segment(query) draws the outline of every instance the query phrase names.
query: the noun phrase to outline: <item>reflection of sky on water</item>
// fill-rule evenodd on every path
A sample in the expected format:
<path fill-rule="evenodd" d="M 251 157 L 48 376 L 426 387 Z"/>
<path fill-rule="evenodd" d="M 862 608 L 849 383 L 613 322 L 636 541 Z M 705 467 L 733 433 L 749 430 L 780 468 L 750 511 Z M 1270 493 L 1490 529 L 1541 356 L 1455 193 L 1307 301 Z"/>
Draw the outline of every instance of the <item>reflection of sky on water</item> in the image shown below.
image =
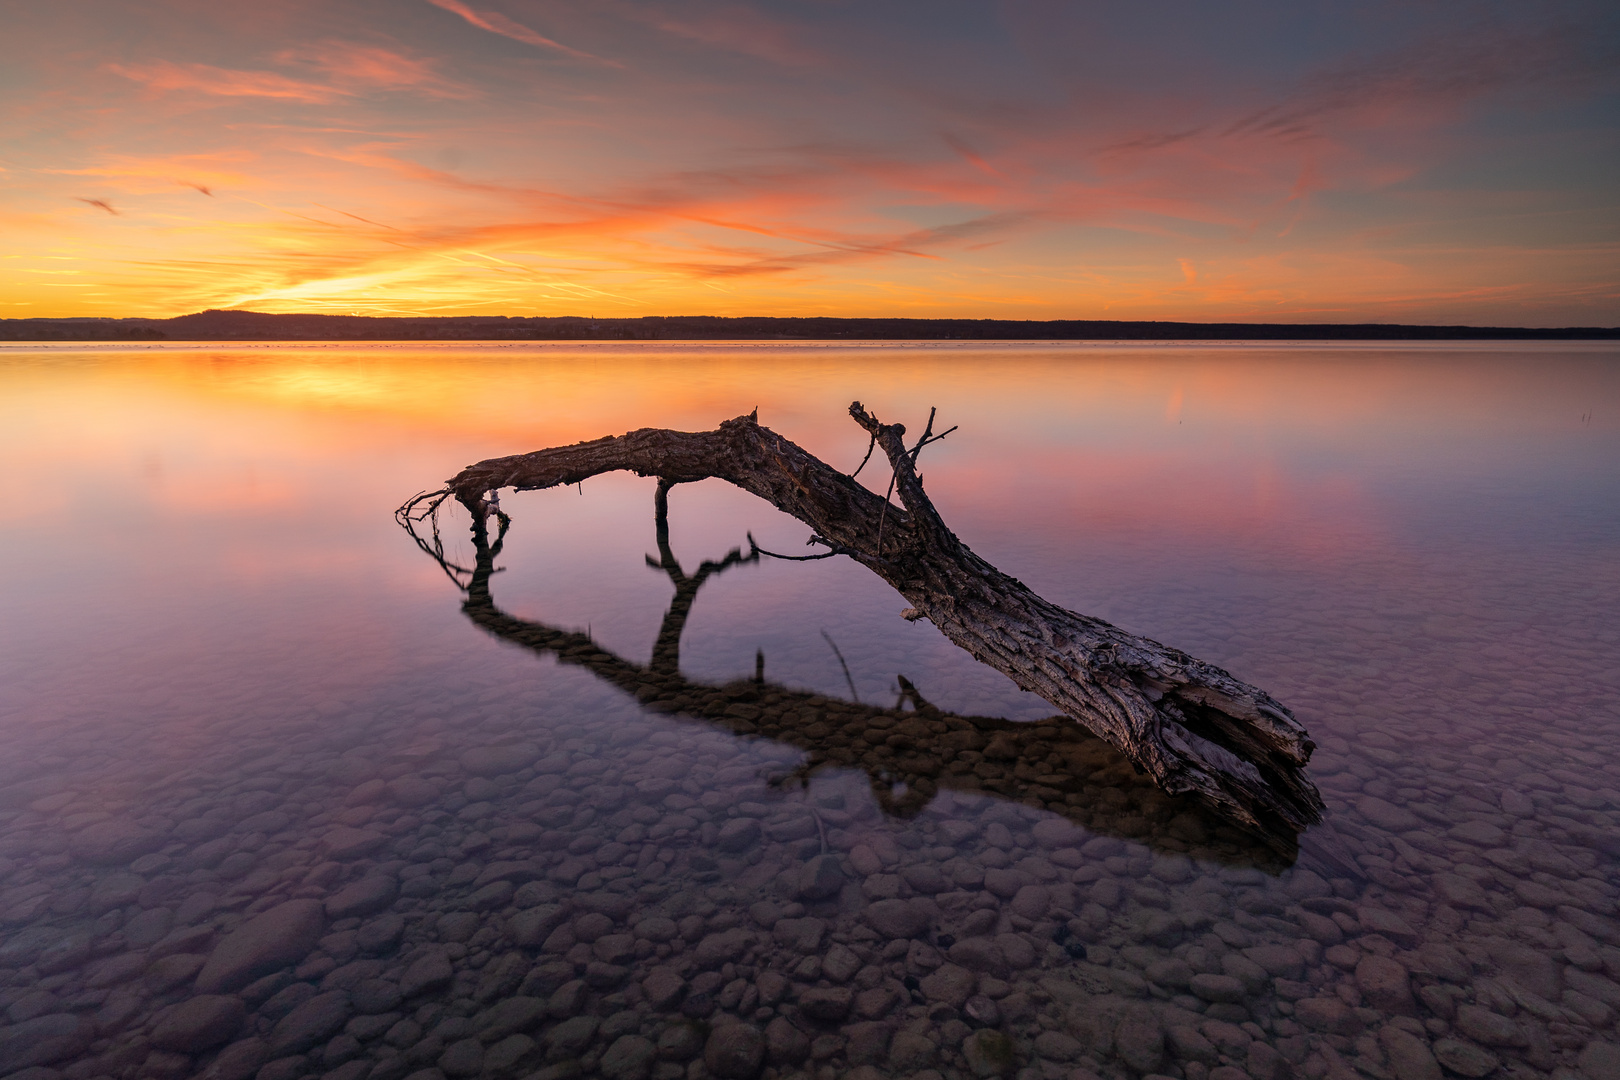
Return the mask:
<path fill-rule="evenodd" d="M 923 474 L 948 521 L 980 552 L 1051 598 L 1201 653 L 1309 708 L 1324 678 L 1365 701 L 1382 692 L 1359 677 L 1395 636 L 1433 661 L 1448 655 L 1444 640 L 1404 635 L 1417 622 L 1495 634 L 1553 602 L 1563 617 L 1533 630 L 1551 650 L 1597 618 L 1613 581 L 1617 378 L 1607 346 L 1285 347 L 886 347 L 262 347 L 11 351 L 4 360 L 9 727 L 98 715 L 117 727 L 243 704 L 270 723 L 277 698 L 310 691 L 363 698 L 394 682 L 470 680 L 457 661 L 491 650 L 460 627 L 436 576 L 394 532 L 386 510 L 469 460 L 649 425 L 700 428 L 758 406 L 763 422 L 844 468 L 858 461 L 865 443 L 843 409 L 858 397 L 884 417 L 921 419 L 928 404 L 962 429 L 928 453 Z M 962 657 L 931 630 L 894 618 L 899 600 L 858 568 L 838 562 L 746 568 L 710 585 L 694 611 L 685 654 L 691 674 L 712 679 L 748 671 L 759 647 L 774 678 L 834 691 L 843 679 L 819 631 L 838 639 L 867 692 L 887 691 L 897 671 L 959 709 L 1035 716 L 1045 709 Z M 630 657 L 648 651 L 668 585 L 639 564 L 651 541 L 649 480 L 613 475 L 572 490 L 521 495 L 500 590 L 511 608 L 585 628 Z M 750 530 L 773 550 L 796 549 L 806 530 L 724 484 L 677 488 L 671 505 L 676 550 L 688 560 L 722 556 Z M 1326 651 L 1369 658 L 1336 676 L 1313 661 Z M 130 708 L 130 680 L 152 684 L 153 716 Z M 1422 595 L 1444 580 L 1452 610 L 1436 613 Z M 492 659 L 503 678 L 532 679 L 513 658 Z M 1373 627 L 1334 617 L 1346 605 L 1363 609 Z"/>
<path fill-rule="evenodd" d="M 282 956 L 212 1043 L 144 1059 L 146 1073 L 177 1076 L 236 1060 L 227 1080 L 298 1078 L 403 1080 L 420 1065 L 527 1076 L 567 1025 L 597 1027 L 587 1073 L 620 1046 L 645 1054 L 686 1016 L 713 1020 L 705 1054 L 737 1021 L 821 1046 L 823 1080 L 871 1060 L 909 1077 L 928 1060 L 961 1073 L 1000 1023 L 1018 1057 L 1060 1076 L 1077 1057 L 1111 1080 L 1167 1069 L 1187 1080 L 1280 1080 L 1284 1058 L 1309 1077 L 1350 1065 L 1374 1077 L 1484 1072 L 1605 1080 L 1620 976 L 1614 746 L 1620 390 L 1611 347 L 889 347 L 261 347 L 11 351 L 0 355 L 0 596 L 0 1074 L 27 1060 L 88 1076 L 131 1072 L 172 1004 L 202 1001 L 188 980 L 274 904 L 326 911 L 331 932 Z M 884 715 L 901 674 L 944 709 L 1032 721 L 1051 710 L 899 613 L 903 601 L 846 560 L 734 566 L 702 587 L 681 642 L 682 680 L 643 678 L 672 586 L 644 557 L 655 550 L 651 480 L 618 474 L 504 500 L 515 520 L 492 585 L 501 611 L 593 639 L 492 637 L 391 517 L 397 503 L 473 460 L 652 425 L 702 429 L 758 406 L 762 421 L 844 469 L 866 449 L 844 409 L 856 397 L 887 419 L 923 420 L 928 404 L 962 427 L 921 462 L 933 498 L 969 545 L 1046 596 L 1218 662 L 1291 704 L 1321 744 L 1310 769 L 1330 809 L 1291 867 L 1173 803 L 1065 724 L 1019 726 L 1015 735 L 935 714 Z M 671 550 L 689 570 L 756 537 L 772 551 L 799 549 L 807 529 L 726 485 L 710 480 L 671 492 Z M 352 1029 L 304 1055 L 278 1033 L 282 999 L 357 980 Z M 463 1038 L 483 1001 L 553 994 L 527 1034 L 483 1048 Z M 407 992 L 416 962 L 434 955 L 451 984 Z M 704 958 L 741 926 L 754 945 L 719 967 Z M 453 560 L 472 557 L 459 510 L 443 521 Z M 833 981 L 861 988 L 860 1023 L 844 1023 Z M 864 707 L 847 706 L 845 679 L 823 631 L 846 656 Z M 622 656 L 617 679 L 588 669 L 598 645 Z M 1517 1025 L 1511 1049 L 1474 1022 Z M 765 684 L 716 685 L 750 674 L 763 652 Z M 1456 1016 L 1453 989 L 1490 1016 Z M 46 1027 L 78 1042 L 41 1050 Z"/>

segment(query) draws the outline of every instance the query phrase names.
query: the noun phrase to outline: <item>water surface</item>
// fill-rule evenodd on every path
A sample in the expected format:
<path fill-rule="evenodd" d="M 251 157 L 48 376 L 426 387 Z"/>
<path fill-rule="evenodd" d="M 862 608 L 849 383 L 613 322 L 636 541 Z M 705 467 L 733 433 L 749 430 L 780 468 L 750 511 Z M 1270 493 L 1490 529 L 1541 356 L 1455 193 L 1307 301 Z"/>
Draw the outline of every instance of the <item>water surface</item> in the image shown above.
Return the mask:
<path fill-rule="evenodd" d="M 1620 1075 L 1619 874 L 1620 359 L 1612 345 L 775 345 L 9 347 L 0 354 L 5 619 L 0 630 L 0 1075 L 372 1080 L 590 1076 L 1167 1076 L 1182 1079 Z M 660 551 L 650 481 L 621 475 L 505 500 L 514 520 L 482 611 L 393 522 L 394 506 L 474 460 L 654 425 L 698 430 L 747 412 L 839 468 L 854 468 L 867 444 L 844 410 L 851 400 L 918 427 L 932 405 L 958 431 L 923 455 L 924 480 L 947 521 L 977 551 L 1048 598 L 1215 661 L 1288 702 L 1321 744 L 1310 771 L 1329 803 L 1329 823 L 1283 854 L 1144 784 L 1121 759 L 900 611 L 905 601 L 857 565 L 735 560 L 693 580 L 736 547 L 801 552 L 807 529 L 718 481 L 675 488 Z M 448 558 L 473 565 L 465 518 L 444 517 Z"/>

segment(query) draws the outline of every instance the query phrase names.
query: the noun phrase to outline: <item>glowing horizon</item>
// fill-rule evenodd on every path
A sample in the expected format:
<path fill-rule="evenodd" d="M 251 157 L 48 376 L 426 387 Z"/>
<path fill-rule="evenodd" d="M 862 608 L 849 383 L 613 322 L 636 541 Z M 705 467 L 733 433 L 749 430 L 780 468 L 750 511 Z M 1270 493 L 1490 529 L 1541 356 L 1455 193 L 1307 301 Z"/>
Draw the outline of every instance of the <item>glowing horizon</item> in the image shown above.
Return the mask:
<path fill-rule="evenodd" d="M 559 5 L 548 0 L 362 0 L 338 8 L 288 0 L 243 7 L 89 0 L 8 19 L 0 167 L 0 317 L 170 316 L 213 308 L 352 314 L 739 315 L 1603 325 L 1620 324 L 1620 217 L 1615 186 L 1620 17 L 1603 5 L 1572 1 L 1503 11 L 1484 4 L 1327 9 L 1255 4 L 1220 12 L 1198 5 L 894 4 L 875 10 L 832 2 Z"/>

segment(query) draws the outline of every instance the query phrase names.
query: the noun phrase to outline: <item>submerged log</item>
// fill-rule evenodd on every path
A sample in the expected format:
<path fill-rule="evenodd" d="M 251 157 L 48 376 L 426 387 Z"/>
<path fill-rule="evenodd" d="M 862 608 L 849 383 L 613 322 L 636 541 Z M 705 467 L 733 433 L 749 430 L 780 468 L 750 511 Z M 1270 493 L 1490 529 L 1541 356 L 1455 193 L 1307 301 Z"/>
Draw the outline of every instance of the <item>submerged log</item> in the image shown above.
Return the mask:
<path fill-rule="evenodd" d="M 428 532 L 410 517 L 401 522 L 421 547 L 436 559 L 465 595 L 462 611 L 473 624 L 496 638 L 588 673 L 676 723 L 695 723 L 745 739 L 766 739 L 802 752 L 800 763 L 769 773 L 769 786 L 781 791 L 808 787 L 814 775 L 848 769 L 865 773 L 874 803 L 887 816 L 909 820 L 945 796 L 953 813 L 987 798 L 1043 807 L 1077 828 L 1069 833 L 1046 826 L 1045 846 L 1076 848 L 1097 837 L 1138 842 L 1157 854 L 1187 853 L 1201 860 L 1280 873 L 1300 856 L 1326 876 L 1346 876 L 1337 863 L 1322 861 L 1284 835 L 1258 835 L 1231 826 L 1195 798 L 1166 796 L 1112 747 L 1066 715 L 1030 722 L 952 713 L 933 704 L 903 675 L 897 675 L 898 697 L 892 706 L 841 698 L 766 680 L 762 653 L 754 677 L 711 683 L 685 676 L 680 663 L 682 638 L 696 599 L 706 583 L 736 567 L 758 564 L 762 554 L 735 549 L 688 574 L 671 549 L 667 516 L 668 486 L 660 483 L 654 500 L 657 558 L 647 555 L 646 564 L 666 575 L 674 589 L 647 664 L 637 664 L 578 631 L 510 614 L 497 603 L 492 588 L 510 520 L 502 517 L 497 530 L 475 525 L 472 533 L 475 561 L 466 567 L 451 564 L 438 537 L 436 518 Z M 1068 866 L 1073 850 L 1053 858 Z M 599 775 L 602 784 L 618 783 L 608 774 Z"/>
<path fill-rule="evenodd" d="M 1315 745 L 1288 709 L 1268 693 L 1184 652 L 1051 603 L 976 555 L 951 532 L 926 494 L 915 464 L 922 448 L 938 438 L 930 426 L 912 447 L 905 445 L 903 424 L 883 424 L 856 401 L 849 411 L 888 459 L 900 507 L 747 416 L 724 422 L 715 431 L 690 433 L 656 428 L 481 462 L 459 472 L 442 491 L 417 496 L 402 512 L 452 495 L 469 509 L 479 530 L 498 509 L 500 490 L 535 490 L 580 482 L 599 473 L 624 470 L 659 479 L 665 486 L 717 477 L 740 487 L 811 527 L 822 557 L 842 555 L 861 563 L 897 590 L 911 605 L 903 617 L 929 620 L 956 645 L 1052 704 L 1114 746 L 1169 794 L 1194 794 L 1226 818 L 1267 835 L 1292 835 L 1321 820 L 1321 796 L 1303 772 Z"/>

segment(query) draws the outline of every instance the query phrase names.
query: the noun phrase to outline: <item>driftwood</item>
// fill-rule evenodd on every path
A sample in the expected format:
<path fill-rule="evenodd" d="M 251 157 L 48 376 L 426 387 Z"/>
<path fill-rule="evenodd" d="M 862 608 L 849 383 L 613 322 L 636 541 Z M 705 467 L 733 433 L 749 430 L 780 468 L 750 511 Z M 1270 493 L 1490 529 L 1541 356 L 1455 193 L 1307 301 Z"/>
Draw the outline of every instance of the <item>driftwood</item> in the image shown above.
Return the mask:
<path fill-rule="evenodd" d="M 648 555 L 645 564 L 666 574 L 674 588 L 647 664 L 639 664 L 602 646 L 586 633 L 510 614 L 497 603 L 491 587 L 511 519 L 502 516 L 493 537 L 486 527 L 471 530 L 476 559 L 470 567 L 450 563 L 432 518 L 430 531 L 417 529 L 424 522 L 402 515 L 402 524 L 464 593 L 463 612 L 472 623 L 495 638 L 587 672 L 675 722 L 696 722 L 743 739 L 767 739 L 803 752 L 802 762 L 769 778 L 778 791 L 808 786 L 813 776 L 828 770 L 858 770 L 866 775 L 875 805 L 887 816 L 909 820 L 931 805 L 943 792 L 1040 806 L 1079 827 L 1074 847 L 1095 836 L 1140 842 L 1156 854 L 1186 853 L 1208 862 L 1280 872 L 1309 852 L 1288 834 L 1260 836 L 1233 826 L 1195 798 L 1167 796 L 1111 746 L 1066 715 L 1028 722 L 953 713 L 935 706 L 904 674 L 897 677 L 898 695 L 892 706 L 845 699 L 766 680 L 761 654 L 753 677 L 712 684 L 688 678 L 680 670 L 681 641 L 695 601 L 706 582 L 736 567 L 758 564 L 762 553 L 738 548 L 687 573 L 671 548 L 667 517 L 668 485 L 659 484 L 655 499 L 657 558 Z M 1309 860 L 1328 876 L 1345 876 L 1335 863 Z M 691 869 L 706 874 L 700 857 Z M 600 781 L 610 787 L 616 782 L 606 773 Z"/>
<path fill-rule="evenodd" d="M 811 527 L 811 543 L 827 550 L 807 558 L 847 555 L 884 579 L 912 605 L 902 616 L 928 619 L 956 645 L 1043 698 L 1114 746 L 1170 795 L 1193 794 L 1226 818 L 1270 836 L 1292 835 L 1321 820 L 1321 796 L 1302 772 L 1315 745 L 1288 709 L 1270 695 L 1188 654 L 1048 602 L 976 555 L 949 530 L 924 491 L 915 463 L 922 447 L 939 438 L 930 426 L 912 447 L 904 444 L 905 426 L 881 423 L 857 402 L 849 411 L 889 460 L 900 507 L 758 423 L 754 414 L 724 422 L 714 431 L 693 433 L 654 429 L 481 462 L 463 469 L 442 490 L 418 496 L 400 510 L 406 518 L 453 496 L 471 512 L 478 533 L 493 515 L 508 523 L 497 499 L 503 489 L 523 491 L 577 483 L 600 473 L 623 470 L 660 479 L 662 487 L 717 477 L 760 497 Z"/>

